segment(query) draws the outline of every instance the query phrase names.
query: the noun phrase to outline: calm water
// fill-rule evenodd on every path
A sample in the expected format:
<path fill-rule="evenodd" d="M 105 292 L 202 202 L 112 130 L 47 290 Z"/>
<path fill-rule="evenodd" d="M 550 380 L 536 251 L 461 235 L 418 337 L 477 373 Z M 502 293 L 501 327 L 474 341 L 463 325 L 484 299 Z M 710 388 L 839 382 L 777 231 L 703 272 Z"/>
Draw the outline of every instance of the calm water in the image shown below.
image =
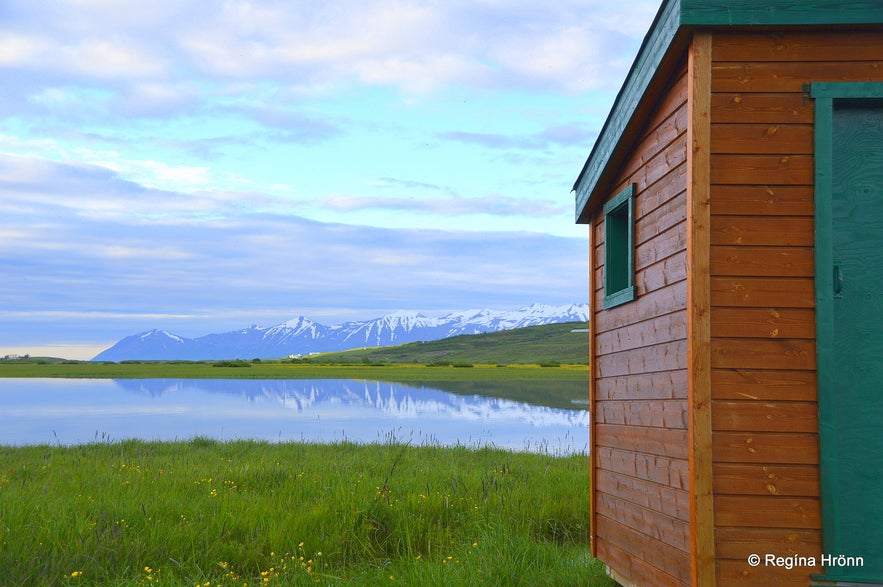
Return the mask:
<path fill-rule="evenodd" d="M 585 410 L 558 409 L 485 396 L 453 394 L 433 388 L 392 383 L 345 380 L 214 380 L 166 379 L 118 380 L 34 379 L 0 379 L 0 445 L 43 444 L 66 445 L 137 438 L 145 440 L 184 440 L 199 436 L 223 440 L 252 439 L 272 441 L 334 442 L 343 440 L 362 443 L 395 440 L 417 444 L 484 446 L 561 454 L 587 451 L 589 416 Z"/>

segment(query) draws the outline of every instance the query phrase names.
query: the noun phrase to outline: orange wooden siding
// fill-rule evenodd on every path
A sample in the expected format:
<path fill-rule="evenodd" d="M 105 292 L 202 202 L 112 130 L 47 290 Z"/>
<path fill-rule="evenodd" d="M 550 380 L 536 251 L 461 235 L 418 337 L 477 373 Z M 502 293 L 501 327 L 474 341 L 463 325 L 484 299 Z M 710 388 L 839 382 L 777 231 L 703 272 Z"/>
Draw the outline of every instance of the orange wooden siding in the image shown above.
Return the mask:
<path fill-rule="evenodd" d="M 593 500 L 596 554 L 620 574 L 640 584 L 674 586 L 691 584 L 688 432 L 686 278 L 686 168 L 687 88 L 686 67 L 681 67 L 642 133 L 611 190 L 611 196 L 632 182 L 636 184 L 635 219 L 635 271 L 636 301 L 607 310 L 600 310 L 603 292 L 604 226 L 599 214 L 593 220 L 592 315 L 593 359 Z"/>
<path fill-rule="evenodd" d="M 803 85 L 815 81 L 880 81 L 883 72 L 883 40 L 878 31 L 780 32 L 715 32 L 712 51 L 711 210 L 711 333 L 714 506 L 717 585 L 809 585 L 809 575 L 822 569 L 751 568 L 745 563 L 749 553 L 821 557 L 814 297 L 813 220 L 813 104 Z"/>

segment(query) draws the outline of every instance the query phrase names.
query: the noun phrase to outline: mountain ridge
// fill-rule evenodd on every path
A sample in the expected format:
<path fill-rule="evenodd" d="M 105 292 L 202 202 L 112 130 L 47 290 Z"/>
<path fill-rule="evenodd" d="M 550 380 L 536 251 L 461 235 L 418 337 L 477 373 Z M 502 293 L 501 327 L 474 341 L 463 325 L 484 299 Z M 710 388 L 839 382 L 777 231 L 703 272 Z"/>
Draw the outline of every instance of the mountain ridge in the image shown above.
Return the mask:
<path fill-rule="evenodd" d="M 272 358 L 308 355 L 313 353 L 339 351 L 365 347 L 380 347 L 420 341 L 438 340 L 462 334 L 477 334 L 524 327 L 565 322 L 585 322 L 588 318 L 588 304 L 552 305 L 536 303 L 515 310 L 501 311 L 473 309 L 436 316 L 429 316 L 420 312 L 401 310 L 373 319 L 326 326 L 302 315 L 270 327 L 255 325 L 223 333 L 213 333 L 194 338 L 182 337 L 163 329 L 153 329 L 126 337 L 94 357 L 92 361 L 157 360 L 208 360 L 246 358 Z"/>

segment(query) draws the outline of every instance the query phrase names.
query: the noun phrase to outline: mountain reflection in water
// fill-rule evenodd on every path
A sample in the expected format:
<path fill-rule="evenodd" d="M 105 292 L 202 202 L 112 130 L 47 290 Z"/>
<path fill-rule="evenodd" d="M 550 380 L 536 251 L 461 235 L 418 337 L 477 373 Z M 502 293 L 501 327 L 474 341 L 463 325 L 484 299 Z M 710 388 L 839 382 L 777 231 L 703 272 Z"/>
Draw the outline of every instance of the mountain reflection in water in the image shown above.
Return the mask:
<path fill-rule="evenodd" d="M 248 439 L 275 441 L 339 442 L 383 442 L 393 440 L 423 444 L 482 446 L 490 445 L 510 449 L 567 454 L 587 451 L 589 416 L 585 410 L 548 407 L 478 394 L 452 393 L 431 387 L 372 381 L 336 380 L 128 379 L 116 380 L 0 379 L 0 444 L 71 444 L 131 438 L 150 440 L 184 440 L 198 435 L 223 440 Z"/>

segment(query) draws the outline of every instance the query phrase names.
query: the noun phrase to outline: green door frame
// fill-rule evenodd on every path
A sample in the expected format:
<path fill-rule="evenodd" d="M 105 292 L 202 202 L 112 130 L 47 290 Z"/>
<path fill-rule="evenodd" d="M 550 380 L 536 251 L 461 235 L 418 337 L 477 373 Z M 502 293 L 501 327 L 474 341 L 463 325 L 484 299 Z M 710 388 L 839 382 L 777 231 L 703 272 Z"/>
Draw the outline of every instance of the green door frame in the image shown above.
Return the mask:
<path fill-rule="evenodd" d="M 814 153 L 815 161 L 815 279 L 816 329 L 820 467 L 822 471 L 837 459 L 836 437 L 833 431 L 834 423 L 830 417 L 836 408 L 834 389 L 835 373 L 833 341 L 834 335 L 834 320 L 833 303 L 834 293 L 833 224 L 832 217 L 833 145 L 834 99 L 847 99 L 883 98 L 883 82 L 817 82 L 810 85 L 810 95 L 815 101 Z M 842 542 L 836 534 L 837 500 L 824 498 L 836 494 L 837 489 L 831 476 L 820 474 L 823 553 L 837 555 L 842 554 L 831 550 Z M 824 574 L 815 579 L 826 580 Z"/>

